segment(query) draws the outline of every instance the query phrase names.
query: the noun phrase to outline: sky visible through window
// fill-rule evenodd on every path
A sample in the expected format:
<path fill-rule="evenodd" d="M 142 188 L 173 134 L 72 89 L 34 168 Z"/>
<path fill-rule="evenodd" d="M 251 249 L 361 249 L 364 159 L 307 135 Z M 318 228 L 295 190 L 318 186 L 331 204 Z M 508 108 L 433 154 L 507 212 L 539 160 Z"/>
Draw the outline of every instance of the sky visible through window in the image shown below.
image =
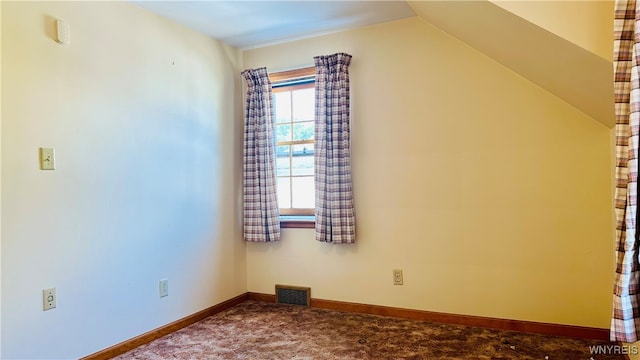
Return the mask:
<path fill-rule="evenodd" d="M 313 84 L 301 88 L 296 86 L 281 88 L 274 92 L 274 99 L 276 123 L 276 164 L 278 199 L 281 210 L 286 209 L 315 209 L 314 158 L 314 122 L 315 100 Z"/>

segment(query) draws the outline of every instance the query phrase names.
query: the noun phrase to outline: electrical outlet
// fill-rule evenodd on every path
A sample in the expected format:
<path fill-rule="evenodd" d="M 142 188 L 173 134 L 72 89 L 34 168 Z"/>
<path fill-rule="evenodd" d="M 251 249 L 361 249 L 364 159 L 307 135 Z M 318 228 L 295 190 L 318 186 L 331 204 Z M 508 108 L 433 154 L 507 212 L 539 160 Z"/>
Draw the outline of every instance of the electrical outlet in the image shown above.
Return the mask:
<path fill-rule="evenodd" d="M 396 285 L 403 285 L 403 274 L 401 269 L 394 269 L 393 272 L 393 284 Z"/>
<path fill-rule="evenodd" d="M 46 289 L 42 291 L 43 301 L 43 311 L 49 310 L 55 308 L 56 308 L 56 289 L 54 288 L 49 288 L 51 289 Z"/>
<path fill-rule="evenodd" d="M 168 296 L 168 279 L 163 279 L 159 281 L 159 297 L 164 297 Z"/>

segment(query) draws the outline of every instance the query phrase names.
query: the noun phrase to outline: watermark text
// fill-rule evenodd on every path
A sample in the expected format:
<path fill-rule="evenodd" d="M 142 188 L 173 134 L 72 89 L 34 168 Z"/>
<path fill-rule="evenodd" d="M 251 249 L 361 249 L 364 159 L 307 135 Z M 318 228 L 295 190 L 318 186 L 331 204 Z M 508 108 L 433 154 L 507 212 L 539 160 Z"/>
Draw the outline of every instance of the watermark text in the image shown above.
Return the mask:
<path fill-rule="evenodd" d="M 591 355 L 608 355 L 615 354 L 632 355 L 636 355 L 640 353 L 640 348 L 636 345 L 615 345 L 593 345 L 589 346 L 589 350 Z"/>

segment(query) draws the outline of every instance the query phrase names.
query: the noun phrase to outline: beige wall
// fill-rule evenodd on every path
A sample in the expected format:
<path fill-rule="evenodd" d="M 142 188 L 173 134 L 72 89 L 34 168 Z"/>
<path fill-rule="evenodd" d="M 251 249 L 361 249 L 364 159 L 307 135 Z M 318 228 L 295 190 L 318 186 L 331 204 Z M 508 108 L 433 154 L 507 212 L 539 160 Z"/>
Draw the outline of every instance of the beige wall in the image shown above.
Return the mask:
<path fill-rule="evenodd" d="M 2 4 L 2 358 L 72 359 L 92 353 L 246 292 L 246 248 L 241 238 L 238 212 L 242 135 L 238 61 L 240 54 L 219 42 L 151 14 L 127 2 L 7 2 Z M 38 147 L 55 146 L 57 166 L 55 171 L 38 170 Z M 53 19 L 64 19 L 71 27 L 71 45 L 60 45 L 53 40 Z M 43 313 L 41 289 L 57 287 L 57 308 Z M 158 298 L 158 279 L 169 278 L 169 297 Z"/>
<path fill-rule="evenodd" d="M 532 83 L 420 19 L 416 18 L 243 52 L 245 68 L 266 66 L 273 71 L 311 64 L 314 55 L 344 51 L 353 55 L 351 70 L 352 87 L 353 171 L 359 242 L 355 245 L 333 245 L 314 242 L 312 230 L 285 229 L 280 243 L 247 245 L 247 279 L 249 292 L 273 293 L 275 283 L 312 286 L 312 297 L 453 313 L 607 328 L 609 324 L 613 270 L 613 255 L 609 129 Z M 404 269 L 405 286 L 392 286 L 392 268 Z"/>
<path fill-rule="evenodd" d="M 247 291 L 273 293 L 274 283 L 310 285 L 313 297 L 454 313 L 601 327 L 609 327 L 613 264 L 609 130 L 584 114 L 464 44 L 420 20 L 411 19 L 245 52 L 241 55 L 218 42 L 126 3 L 1 2 L 2 74 L 0 141 L 2 145 L 0 257 L 1 358 L 75 358 L 91 353 Z M 284 229 L 282 241 L 274 244 L 244 244 L 241 240 L 238 202 L 242 140 L 239 67 L 268 66 L 272 71 L 311 65 L 313 55 L 345 51 L 352 54 L 353 160 L 358 223 L 358 244 L 337 246 L 315 242 L 311 230 Z M 39 171 L 36 152 L 40 146 L 56 147 L 57 171 Z M 53 18 L 65 19 L 71 27 L 71 45 L 65 46 L 53 42 Z M 58 290 L 58 308 L 43 313 L 40 290 L 53 286 Z M 170 278 L 170 297 L 158 299 L 157 280 Z M 404 269 L 405 286 L 391 286 L 392 268 Z"/>

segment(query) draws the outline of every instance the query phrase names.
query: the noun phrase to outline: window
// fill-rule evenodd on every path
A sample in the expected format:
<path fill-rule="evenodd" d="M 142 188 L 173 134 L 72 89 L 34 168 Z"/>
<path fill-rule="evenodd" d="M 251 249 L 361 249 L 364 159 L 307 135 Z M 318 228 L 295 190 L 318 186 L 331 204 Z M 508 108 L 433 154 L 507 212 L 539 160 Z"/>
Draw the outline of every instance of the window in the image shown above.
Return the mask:
<path fill-rule="evenodd" d="M 271 74 L 273 93 L 273 101 L 275 112 L 276 158 L 277 192 L 281 215 L 298 216 L 315 215 L 314 151 L 315 75 L 315 68 L 306 68 L 287 72 Z"/>

